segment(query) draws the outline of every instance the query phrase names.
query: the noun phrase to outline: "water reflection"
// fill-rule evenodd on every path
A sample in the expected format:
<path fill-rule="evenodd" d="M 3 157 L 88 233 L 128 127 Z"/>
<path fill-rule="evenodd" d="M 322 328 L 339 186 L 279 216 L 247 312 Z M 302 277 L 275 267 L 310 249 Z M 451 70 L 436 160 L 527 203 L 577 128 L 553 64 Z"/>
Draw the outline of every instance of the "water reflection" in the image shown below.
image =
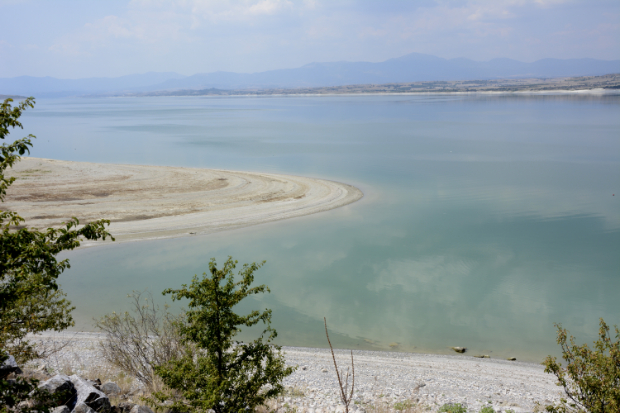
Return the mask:
<path fill-rule="evenodd" d="M 597 335 L 598 316 L 620 325 L 620 305 L 616 296 L 620 288 L 620 197 L 620 119 L 617 114 L 620 97 L 565 96 L 351 97 L 243 99 L 200 99 L 196 98 L 41 101 L 24 124 L 43 141 L 36 144 L 32 155 L 62 159 L 192 166 L 290 173 L 344 181 L 358 186 L 366 193 L 362 201 L 328 213 L 202 237 L 107 246 L 70 252 L 72 268 L 61 277 L 62 285 L 77 308 L 76 317 L 80 328 L 92 328 L 92 318 L 126 307 L 126 293 L 147 288 L 154 293 L 189 282 L 192 276 L 204 272 L 211 256 L 223 262 L 229 254 L 243 262 L 267 260 L 267 265 L 257 273 L 257 282 L 269 284 L 273 294 L 242 304 L 243 309 L 270 307 L 281 344 L 324 347 L 322 317 L 327 316 L 337 344 L 344 347 L 449 352 L 448 346 L 463 345 L 475 352 L 537 361 L 556 350 L 553 322 L 562 322 L 575 336 L 590 341 Z"/>

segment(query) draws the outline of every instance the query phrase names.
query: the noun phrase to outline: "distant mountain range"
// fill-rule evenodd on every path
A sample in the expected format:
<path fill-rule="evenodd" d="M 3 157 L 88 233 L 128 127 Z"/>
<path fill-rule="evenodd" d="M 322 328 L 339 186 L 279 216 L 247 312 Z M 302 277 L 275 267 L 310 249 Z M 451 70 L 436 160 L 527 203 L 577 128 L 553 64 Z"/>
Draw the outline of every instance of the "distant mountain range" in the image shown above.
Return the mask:
<path fill-rule="evenodd" d="M 316 87 L 432 81 L 451 81 L 520 78 L 546 78 L 601 75 L 620 72 L 620 60 L 611 61 L 592 59 L 544 59 L 529 63 L 504 58 L 481 62 L 463 58 L 445 59 L 426 54 L 412 53 L 404 56 L 377 63 L 355 62 L 310 63 L 299 68 L 275 70 L 248 74 L 228 72 L 215 72 L 186 76 L 171 72 L 163 73 L 154 72 L 109 78 L 60 79 L 49 77 L 37 77 L 23 76 L 11 78 L 0 78 L 0 93 L 8 95 L 21 95 L 45 97 L 97 94 L 118 94 L 187 89 L 254 89 Z"/>

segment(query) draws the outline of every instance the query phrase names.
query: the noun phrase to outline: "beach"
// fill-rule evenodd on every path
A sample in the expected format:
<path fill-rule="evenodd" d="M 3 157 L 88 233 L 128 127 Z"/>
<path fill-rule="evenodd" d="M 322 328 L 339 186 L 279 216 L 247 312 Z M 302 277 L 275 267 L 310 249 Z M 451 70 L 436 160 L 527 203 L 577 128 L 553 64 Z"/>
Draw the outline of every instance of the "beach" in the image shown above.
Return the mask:
<path fill-rule="evenodd" d="M 29 227 L 40 228 L 57 227 L 72 217 L 78 217 L 81 224 L 100 219 L 107 219 L 112 222 L 108 229 L 117 242 L 178 237 L 212 233 L 322 212 L 347 205 L 363 198 L 363 192 L 350 185 L 326 180 L 287 175 L 193 168 L 72 162 L 37 158 L 23 157 L 7 174 L 17 178 L 8 192 L 3 208 L 19 212 Z M 85 241 L 84 245 L 94 245 Z"/>
<path fill-rule="evenodd" d="M 497 359 L 480 359 L 465 354 L 445 355 L 353 350 L 355 370 L 355 387 L 351 409 L 360 413 L 378 408 L 382 405 L 393 411 L 395 406 L 411 403 L 435 411 L 445 403 L 459 403 L 467 405 L 470 411 L 479 411 L 481 407 L 490 405 L 498 412 L 533 412 L 538 402 L 544 405 L 559 401 L 562 389 L 555 385 L 554 375 L 544 373 L 543 365 Z M 339 389 L 330 350 L 322 348 L 282 347 L 287 365 L 297 367 L 294 373 L 283 380 L 288 392 L 278 402 L 281 407 L 286 404 L 300 412 L 333 412 L 343 410 L 339 398 Z M 60 333 L 45 333 L 33 339 L 49 347 L 65 345 L 61 350 L 44 360 L 35 362 L 34 367 L 53 375 L 58 372 L 75 373 L 91 379 L 114 380 L 120 372 L 104 360 L 99 349 L 99 342 L 105 338 L 105 334 L 93 332 L 64 332 Z M 350 367 L 351 357 L 349 351 L 338 349 L 335 354 L 340 370 L 345 371 Z M 139 390 L 135 390 L 135 399 L 138 400 Z"/>

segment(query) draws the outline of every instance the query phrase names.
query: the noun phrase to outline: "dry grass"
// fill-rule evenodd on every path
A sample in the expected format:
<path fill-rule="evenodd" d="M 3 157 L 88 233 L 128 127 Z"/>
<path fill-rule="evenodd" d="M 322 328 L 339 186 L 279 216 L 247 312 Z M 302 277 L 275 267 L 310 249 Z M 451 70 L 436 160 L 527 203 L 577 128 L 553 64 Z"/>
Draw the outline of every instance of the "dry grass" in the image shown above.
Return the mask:
<path fill-rule="evenodd" d="M 130 297 L 133 308 L 133 314 L 128 312 L 121 314 L 114 313 L 107 315 L 97 322 L 96 326 L 105 333 L 107 339 L 100 341 L 100 351 L 107 362 L 135 378 L 150 389 L 154 384 L 153 366 L 165 364 L 173 358 L 180 356 L 183 350 L 178 329 L 180 318 L 172 315 L 167 311 L 167 307 L 161 308 L 155 304 L 150 294 L 134 292 Z"/>
<path fill-rule="evenodd" d="M 395 402 L 391 401 L 383 401 L 380 395 L 375 395 L 376 402 L 372 403 L 365 403 L 358 401 L 354 401 L 350 407 L 350 411 L 362 411 L 361 409 L 367 413 L 428 413 L 437 410 L 437 406 L 432 407 L 421 403 L 417 400 L 409 400 L 407 399 Z M 282 395 L 276 399 L 272 399 L 264 406 L 262 406 L 255 411 L 258 413 L 303 413 L 309 410 L 311 407 L 301 405 L 305 398 L 313 392 L 305 388 L 295 387 L 288 387 Z M 346 407 L 340 403 L 339 407 L 332 409 L 320 408 L 325 413 L 337 411 L 343 413 Z M 313 410 L 318 410 L 316 406 Z"/>

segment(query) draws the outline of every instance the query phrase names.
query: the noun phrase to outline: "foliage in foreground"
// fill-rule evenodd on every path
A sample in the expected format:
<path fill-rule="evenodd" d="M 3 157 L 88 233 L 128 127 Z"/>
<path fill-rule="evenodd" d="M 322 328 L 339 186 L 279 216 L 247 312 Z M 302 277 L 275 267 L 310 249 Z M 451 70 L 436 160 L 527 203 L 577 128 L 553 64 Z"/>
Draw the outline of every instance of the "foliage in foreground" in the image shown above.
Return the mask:
<path fill-rule="evenodd" d="M 0 363 L 7 359 L 9 352 L 19 363 L 42 356 L 26 338 L 27 334 L 50 330 L 61 331 L 74 324 L 70 313 L 73 308 L 57 284 L 57 278 L 69 265 L 68 259 L 58 261 L 56 257 L 60 252 L 79 247 L 81 237 L 91 240 L 112 238 L 104 227 L 110 221 L 100 220 L 78 228 L 79 222 L 75 217 L 58 229 L 49 228 L 43 232 L 23 226 L 24 220 L 17 212 L 0 210 Z M 48 412 L 55 401 L 50 394 L 37 388 L 37 380 L 20 378 L 9 380 L 5 377 L 0 377 L 0 413 L 9 412 L 17 409 L 21 412 L 33 411 Z M 0 202 L 4 202 L 7 191 L 16 178 L 5 176 L 5 171 L 16 163 L 32 146 L 33 134 L 8 144 L 3 142 L 0 148 Z M 12 99 L 6 99 L 0 106 L 0 139 L 5 140 L 11 129 L 23 127 L 19 119 L 25 109 L 34 107 L 34 98 L 29 98 L 15 106 L 11 105 Z M 22 404 L 28 399 L 35 403 L 31 406 Z"/>
<path fill-rule="evenodd" d="M 175 400 L 172 409 L 178 411 L 205 412 L 211 409 L 217 413 L 251 411 L 284 391 L 282 380 L 293 372 L 293 368 L 287 367 L 279 346 L 271 344 L 277 333 L 270 327 L 271 310 L 254 311 L 244 317 L 233 312 L 233 307 L 248 296 L 270 291 L 266 285 L 250 287 L 254 279 L 254 273 L 262 264 L 245 264 L 238 274 L 242 280 L 235 282 L 233 271 L 238 263 L 229 257 L 222 268 L 218 269 L 213 258 L 209 265 L 210 274 L 204 273 L 201 279 L 195 276 L 190 285 L 178 290 L 167 289 L 163 294 L 170 294 L 174 300 L 189 299 L 188 308 L 185 314 L 186 321 L 180 328 L 182 341 L 189 346 L 184 355 L 154 369 L 165 385 L 179 394 L 182 400 Z M 249 343 L 233 341 L 242 326 L 250 327 L 262 322 L 266 327 L 257 339 Z M 161 403 L 171 399 L 170 393 L 160 392 L 155 394 L 155 399 Z"/>
<path fill-rule="evenodd" d="M 116 313 L 108 314 L 94 324 L 106 334 L 106 339 L 100 342 L 100 349 L 105 360 L 141 382 L 151 390 L 154 386 L 154 379 L 153 366 L 166 364 L 173 359 L 183 356 L 179 326 L 182 321 L 182 317 L 172 315 L 165 306 L 163 310 L 155 304 L 150 294 L 134 292 L 130 297 L 132 304 L 133 312 Z"/>
<path fill-rule="evenodd" d="M 566 367 L 562 367 L 555 357 L 548 356 L 544 362 L 545 372 L 554 374 L 558 380 L 558 385 L 563 387 L 567 398 L 562 400 L 558 406 L 546 406 L 547 411 L 553 413 L 581 412 L 600 413 L 615 413 L 620 411 L 620 331 L 615 325 L 616 341 L 612 342 L 609 332 L 609 328 L 602 318 L 600 320 L 599 339 L 594 342 L 594 348 L 590 349 L 587 344 L 579 345 L 575 344 L 573 335 L 568 338 L 568 331 L 557 324 L 558 334 L 557 341 L 562 349 L 562 357 L 566 363 Z"/>
<path fill-rule="evenodd" d="M 110 235 L 103 227 L 110 221 L 102 220 L 90 223 L 80 228 L 78 218 L 73 218 L 61 228 L 42 231 L 23 227 L 24 219 L 13 211 L 0 211 L 0 348 L 9 352 L 20 362 L 37 357 L 37 353 L 33 347 L 26 339 L 27 333 L 36 333 L 47 330 L 61 331 L 72 325 L 73 320 L 70 314 L 73 308 L 58 287 L 57 278 L 69 265 L 68 259 L 58 261 L 56 257 L 60 252 L 73 249 L 79 246 L 81 237 L 91 240 L 104 239 Z M 0 201 L 4 202 L 7 190 L 16 179 L 5 177 L 5 171 L 14 165 L 32 146 L 33 134 L 8 144 L 4 142 L 0 147 Z M 23 110 L 34 107 L 34 98 L 29 98 L 15 106 L 11 105 L 12 99 L 6 99 L 0 106 L 0 139 L 4 140 L 9 134 L 11 128 L 23 128 L 19 120 Z"/>

